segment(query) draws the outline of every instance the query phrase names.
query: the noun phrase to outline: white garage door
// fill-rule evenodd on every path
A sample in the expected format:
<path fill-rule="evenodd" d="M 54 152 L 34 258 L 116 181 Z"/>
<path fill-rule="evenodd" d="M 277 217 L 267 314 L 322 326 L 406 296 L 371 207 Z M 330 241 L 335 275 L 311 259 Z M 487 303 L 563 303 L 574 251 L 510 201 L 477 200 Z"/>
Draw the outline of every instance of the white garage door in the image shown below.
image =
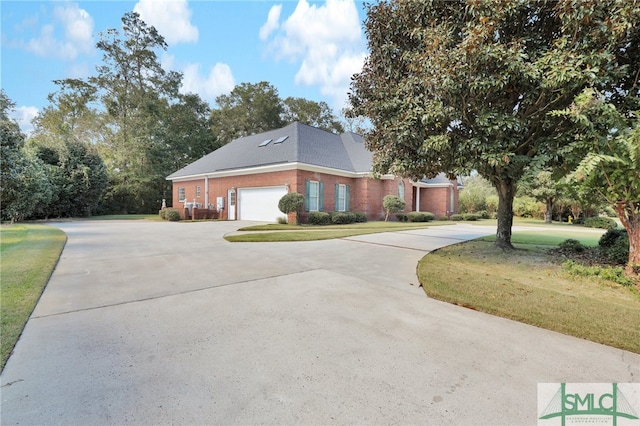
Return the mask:
<path fill-rule="evenodd" d="M 278 205 L 279 200 L 288 192 L 285 186 L 279 186 L 277 187 L 247 188 L 240 188 L 238 191 L 238 207 L 239 205 L 238 218 L 241 220 L 250 220 L 272 222 L 277 222 L 278 218 L 286 216 L 279 210 Z"/>

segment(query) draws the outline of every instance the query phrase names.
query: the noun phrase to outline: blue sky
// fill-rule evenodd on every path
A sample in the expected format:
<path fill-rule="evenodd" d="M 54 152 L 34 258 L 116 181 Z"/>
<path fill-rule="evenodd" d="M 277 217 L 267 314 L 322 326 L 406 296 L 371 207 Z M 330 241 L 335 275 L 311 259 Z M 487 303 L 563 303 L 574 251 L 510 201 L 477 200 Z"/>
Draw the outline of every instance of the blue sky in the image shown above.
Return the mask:
<path fill-rule="evenodd" d="M 184 73 L 182 92 L 196 92 L 214 108 L 216 96 L 229 93 L 236 84 L 268 81 L 277 89 L 281 98 L 291 96 L 326 102 L 338 112 L 346 101 L 351 75 L 360 71 L 366 54 L 366 41 L 362 26 L 365 15 L 362 1 L 346 0 L 252 1 L 172 0 L 105 1 L 0 1 L 2 41 L 1 46 L 1 86 L 17 106 L 13 116 L 27 133 L 30 129 L 30 121 L 47 103 L 47 95 L 57 89 L 52 80 L 68 78 L 84 78 L 95 74 L 95 67 L 101 60 L 101 52 L 95 48 L 99 33 L 111 28 L 120 29 L 122 15 L 135 10 L 147 24 L 155 26 L 169 45 L 168 51 L 157 52 L 165 69 Z"/>

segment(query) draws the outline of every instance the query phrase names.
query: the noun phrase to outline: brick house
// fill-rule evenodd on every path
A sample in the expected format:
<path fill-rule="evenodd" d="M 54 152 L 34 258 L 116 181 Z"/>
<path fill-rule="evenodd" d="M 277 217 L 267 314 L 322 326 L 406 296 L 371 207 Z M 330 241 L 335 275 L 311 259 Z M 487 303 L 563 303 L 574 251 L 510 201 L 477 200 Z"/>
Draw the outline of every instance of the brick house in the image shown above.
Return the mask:
<path fill-rule="evenodd" d="M 285 215 L 278 210 L 278 200 L 288 192 L 297 192 L 305 195 L 305 206 L 300 216 L 301 222 L 305 221 L 309 211 L 349 211 L 365 213 L 369 220 L 384 219 L 383 198 L 386 194 L 398 195 L 406 201 L 407 211 L 430 211 L 438 217 L 458 211 L 458 184 L 441 175 L 433 179 L 416 182 L 390 175 L 374 178 L 371 172 L 373 154 L 365 148 L 363 137 L 351 132 L 338 135 L 297 122 L 283 128 L 236 139 L 167 177 L 172 182 L 174 206 L 189 215 L 194 206 L 199 210 L 217 211 L 218 218 L 230 220 L 249 220 L 273 222 Z"/>

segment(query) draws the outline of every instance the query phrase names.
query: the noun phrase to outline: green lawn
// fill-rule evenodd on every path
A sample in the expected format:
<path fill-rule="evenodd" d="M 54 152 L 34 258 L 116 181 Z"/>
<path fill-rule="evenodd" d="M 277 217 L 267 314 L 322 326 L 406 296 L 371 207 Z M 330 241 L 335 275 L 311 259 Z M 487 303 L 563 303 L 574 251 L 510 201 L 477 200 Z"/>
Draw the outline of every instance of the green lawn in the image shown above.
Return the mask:
<path fill-rule="evenodd" d="M 61 230 L 49 226 L 33 224 L 0 225 L 0 308 L 2 313 L 1 324 L 1 360 L 0 369 L 3 369 L 21 333 L 53 271 L 66 241 L 66 236 Z"/>
<path fill-rule="evenodd" d="M 596 246 L 600 235 L 573 230 L 561 231 L 515 232 L 512 240 L 517 250 L 510 252 L 493 247 L 493 236 L 447 247 L 426 255 L 418 265 L 418 276 L 427 295 L 433 298 L 611 346 L 640 353 L 640 295 L 635 287 L 627 287 L 595 277 L 575 277 L 562 270 L 559 259 L 549 254 L 548 250 L 568 238 L 576 239 L 589 246 Z"/>
<path fill-rule="evenodd" d="M 226 240 L 233 242 L 265 242 L 308 241 L 342 238 L 358 235 L 387 232 L 454 224 L 454 222 L 443 221 L 423 222 L 393 222 L 374 221 L 370 222 L 341 225 L 326 225 L 322 226 L 279 224 L 268 224 L 245 227 L 238 229 L 241 233 L 225 236 Z"/>

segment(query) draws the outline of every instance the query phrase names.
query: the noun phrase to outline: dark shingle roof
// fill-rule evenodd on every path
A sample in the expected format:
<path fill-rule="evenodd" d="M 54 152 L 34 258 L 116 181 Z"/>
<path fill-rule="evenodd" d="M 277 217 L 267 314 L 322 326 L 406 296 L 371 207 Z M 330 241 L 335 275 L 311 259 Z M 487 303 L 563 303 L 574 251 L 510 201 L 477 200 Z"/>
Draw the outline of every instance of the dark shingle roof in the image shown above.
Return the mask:
<path fill-rule="evenodd" d="M 168 176 L 167 179 L 174 179 L 184 177 L 232 170 L 287 163 L 302 163 L 352 172 L 367 172 L 371 170 L 373 154 L 365 148 L 363 138 L 351 132 L 338 135 L 310 126 L 295 122 L 283 128 L 236 139 Z M 279 138 L 287 137 L 282 143 L 276 143 Z M 265 140 L 272 140 L 267 145 L 260 146 Z"/>

